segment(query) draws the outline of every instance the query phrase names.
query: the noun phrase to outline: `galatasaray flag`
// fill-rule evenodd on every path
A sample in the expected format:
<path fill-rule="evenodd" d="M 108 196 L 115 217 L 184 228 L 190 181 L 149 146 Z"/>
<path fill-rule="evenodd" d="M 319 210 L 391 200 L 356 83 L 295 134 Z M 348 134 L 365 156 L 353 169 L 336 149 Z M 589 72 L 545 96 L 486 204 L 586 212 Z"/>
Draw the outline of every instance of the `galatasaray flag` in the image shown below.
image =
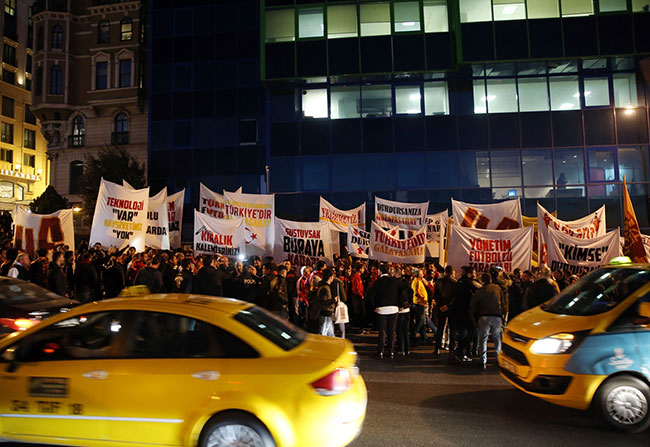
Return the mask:
<path fill-rule="evenodd" d="M 640 232 L 638 222 L 633 207 L 629 193 L 627 189 L 625 175 L 624 177 L 623 185 L 624 187 L 624 238 L 625 242 L 624 247 L 624 254 L 630 257 L 633 262 L 642 263 L 647 263 L 648 259 Z"/>

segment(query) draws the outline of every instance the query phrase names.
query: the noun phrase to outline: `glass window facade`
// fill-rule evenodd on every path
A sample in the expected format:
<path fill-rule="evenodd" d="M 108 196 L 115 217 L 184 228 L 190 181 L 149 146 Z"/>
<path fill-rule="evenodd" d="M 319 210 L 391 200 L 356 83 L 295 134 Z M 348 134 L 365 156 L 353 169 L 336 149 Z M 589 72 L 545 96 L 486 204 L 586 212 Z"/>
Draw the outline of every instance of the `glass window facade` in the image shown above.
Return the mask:
<path fill-rule="evenodd" d="M 424 0 L 423 4 L 424 24 L 424 31 L 427 33 L 431 33 L 448 32 L 449 30 L 447 0 Z"/>
<path fill-rule="evenodd" d="M 572 76 L 562 76 L 558 77 L 552 77 L 549 79 L 551 104 L 551 110 L 571 110 L 580 109 L 580 99 L 578 77 Z"/>
<path fill-rule="evenodd" d="M 329 39 L 355 37 L 358 35 L 357 22 L 357 9 L 356 5 L 328 5 L 327 10 L 327 30 Z"/>
<path fill-rule="evenodd" d="M 495 21 L 522 20 L 526 18 L 526 6 L 524 0 L 493 0 L 493 17 Z"/>
<path fill-rule="evenodd" d="M 519 106 L 521 112 L 525 112 L 544 111 L 549 110 L 549 97 L 547 81 L 547 77 L 532 77 L 530 78 L 518 78 L 518 84 Z"/>
<path fill-rule="evenodd" d="M 396 114 L 422 114 L 421 103 L 422 99 L 419 86 L 397 86 L 395 89 Z"/>
<path fill-rule="evenodd" d="M 390 11 L 390 4 L 387 2 L 380 2 L 382 3 L 360 4 L 360 28 L 361 36 L 372 36 L 389 35 L 391 34 Z"/>
<path fill-rule="evenodd" d="M 348 87 L 342 86 L 344 87 L 332 87 L 330 91 L 331 98 L 330 115 L 332 119 L 358 118 L 361 116 L 360 109 L 360 89 L 358 86 Z"/>
<path fill-rule="evenodd" d="M 449 103 L 447 82 L 438 82 L 436 83 L 426 83 L 424 87 L 425 115 L 449 115 Z"/>
<path fill-rule="evenodd" d="M 304 117 L 313 118 L 328 118 L 327 89 L 311 89 L 303 91 L 302 100 L 302 109 Z"/>
<path fill-rule="evenodd" d="M 291 41 L 295 40 L 295 28 L 294 9 L 281 9 L 279 10 L 267 10 L 265 18 L 266 42 L 276 42 Z"/>
<path fill-rule="evenodd" d="M 420 2 L 416 1 L 401 1 L 394 3 L 394 29 L 396 33 L 414 31 L 420 31 L 421 27 L 420 18 Z"/>
<path fill-rule="evenodd" d="M 324 14 L 322 8 L 307 8 L 298 10 L 298 22 L 299 38 L 305 38 L 324 37 Z"/>
<path fill-rule="evenodd" d="M 390 85 L 374 85 L 370 86 L 363 86 L 361 99 L 362 105 L 361 111 L 363 117 L 386 117 L 392 115 L 392 94 Z"/>
<path fill-rule="evenodd" d="M 461 23 L 477 22 L 488 21 L 492 20 L 492 9 L 491 0 L 460 0 L 460 17 Z"/>
<path fill-rule="evenodd" d="M 589 107 L 592 106 L 610 106 L 609 89 L 609 82 L 607 77 L 599 77 L 597 78 L 584 78 L 584 96 L 585 106 Z"/>

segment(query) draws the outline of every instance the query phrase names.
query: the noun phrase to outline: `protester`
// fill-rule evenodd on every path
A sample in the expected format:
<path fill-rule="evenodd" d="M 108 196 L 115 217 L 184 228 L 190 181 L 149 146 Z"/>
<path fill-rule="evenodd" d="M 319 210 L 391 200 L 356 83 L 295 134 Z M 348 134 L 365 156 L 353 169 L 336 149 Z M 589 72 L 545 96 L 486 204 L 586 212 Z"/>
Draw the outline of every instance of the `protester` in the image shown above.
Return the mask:
<path fill-rule="evenodd" d="M 319 329 L 320 327 L 319 334 L 327 336 L 334 336 L 334 329 L 332 317 L 335 309 L 336 301 L 332 295 L 330 286 L 334 278 L 334 271 L 330 268 L 325 268 L 322 273 L 322 277 L 318 284 L 317 300 L 319 312 L 318 313 Z"/>
<path fill-rule="evenodd" d="M 52 255 L 52 261 L 49 265 L 48 273 L 47 288 L 51 291 L 61 296 L 69 297 L 68 284 L 63 269 L 65 262 L 64 253 L 55 250 Z"/>
<path fill-rule="evenodd" d="M 395 333 L 400 302 L 399 293 L 401 288 L 396 278 L 389 275 L 390 267 L 386 264 L 382 264 L 379 269 L 381 274 L 379 278 L 373 282 L 368 292 L 368 300 L 374 308 L 377 318 L 377 322 L 379 333 L 377 350 L 377 354 L 380 359 L 384 357 L 384 349 L 387 339 L 387 352 L 390 358 L 394 358 Z"/>
<path fill-rule="evenodd" d="M 435 294 L 437 317 L 437 328 L 434 355 L 439 355 L 440 350 L 443 348 L 443 334 L 445 333 L 449 312 L 449 305 L 453 298 L 453 292 L 456 282 L 454 268 L 449 264 L 445 269 L 444 275 L 435 283 Z"/>
<path fill-rule="evenodd" d="M 504 306 L 502 290 L 500 286 L 492 282 L 492 275 L 485 273 L 481 277 L 482 287 L 475 292 L 470 303 L 470 311 L 474 318 L 477 324 L 479 348 L 478 354 L 482 369 L 486 369 L 487 363 L 487 345 L 488 337 L 491 335 L 497 354 L 501 349 L 501 333 L 502 317 Z"/>
<path fill-rule="evenodd" d="M 9 270 L 7 276 L 13 278 L 20 279 L 26 281 L 30 279 L 30 275 L 29 271 L 31 263 L 28 253 L 21 253 L 17 255 L 15 262 Z"/>

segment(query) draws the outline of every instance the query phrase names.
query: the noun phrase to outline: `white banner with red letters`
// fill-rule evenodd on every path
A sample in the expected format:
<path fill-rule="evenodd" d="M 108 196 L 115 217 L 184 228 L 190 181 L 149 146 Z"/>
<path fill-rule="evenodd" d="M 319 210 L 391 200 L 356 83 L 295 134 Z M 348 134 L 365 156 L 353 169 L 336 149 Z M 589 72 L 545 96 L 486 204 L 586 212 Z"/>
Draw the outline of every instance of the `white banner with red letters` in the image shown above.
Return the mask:
<path fill-rule="evenodd" d="M 423 263 L 425 259 L 426 241 L 426 227 L 423 225 L 419 230 L 414 232 L 411 236 L 405 239 L 401 239 L 396 235 L 391 235 L 391 233 L 383 230 L 377 223 L 373 221 L 371 229 L 369 253 L 369 258 L 386 262 L 395 262 L 413 264 Z"/>
<path fill-rule="evenodd" d="M 199 212 L 217 218 L 225 218 L 225 202 L 224 195 L 211 190 L 202 183 L 200 183 Z"/>
<path fill-rule="evenodd" d="M 531 266 L 534 228 L 530 227 L 507 230 L 491 230 L 467 228 L 453 225 L 449 228 L 450 235 L 447 264 L 452 266 L 458 271 L 464 266 L 474 267 L 477 272 L 487 272 L 493 267 L 499 267 L 510 273 L 515 269 L 528 270 Z"/>
<path fill-rule="evenodd" d="M 491 204 L 475 204 L 467 203 L 451 199 L 452 208 L 453 224 L 457 226 L 480 229 L 501 230 L 509 230 L 523 227 L 520 200 L 507 200 L 499 203 Z"/>
<path fill-rule="evenodd" d="M 540 265 L 548 263 L 546 254 L 547 248 L 548 230 L 553 229 L 557 230 L 567 235 L 580 239 L 590 239 L 604 235 L 606 232 L 606 217 L 604 205 L 594 212 L 580 219 L 572 221 L 563 221 L 555 217 L 538 203 L 537 205 L 538 215 L 538 239 L 539 259 Z"/>
<path fill-rule="evenodd" d="M 170 246 L 168 214 L 167 207 L 167 189 L 163 188 L 159 193 L 154 196 L 149 198 L 148 204 L 146 237 L 145 242 L 146 246 L 156 249 L 169 250 Z"/>
<path fill-rule="evenodd" d="M 170 249 L 177 249 L 182 247 L 182 233 L 183 213 L 185 189 L 184 189 L 179 192 L 167 196 L 167 208 L 169 232 Z"/>
<path fill-rule="evenodd" d="M 584 271 L 592 271 L 607 263 L 622 254 L 619 238 L 619 228 L 593 238 L 579 238 L 568 235 L 562 231 L 549 228 L 546 235 L 547 253 L 547 265 L 552 270 L 568 270 L 575 274 L 579 274 Z"/>
<path fill-rule="evenodd" d="M 446 240 L 448 217 L 448 209 L 436 214 L 426 216 L 427 234 L 426 255 L 429 257 L 433 257 L 440 258 L 444 252 Z"/>
<path fill-rule="evenodd" d="M 370 232 L 368 232 L 359 228 L 349 225 L 348 230 L 347 241 L 348 251 L 351 256 L 364 259 L 368 259 L 368 254 L 370 243 Z"/>
<path fill-rule="evenodd" d="M 229 257 L 237 257 L 242 254 L 245 254 L 246 245 L 245 240 L 245 232 L 243 224 L 243 218 L 226 220 L 212 217 L 194 210 L 194 229 L 193 246 L 195 254 L 217 255 L 221 255 Z"/>
<path fill-rule="evenodd" d="M 339 210 L 322 197 L 320 197 L 319 214 L 319 220 L 322 222 L 328 222 L 331 229 L 340 232 L 348 232 L 348 225 L 360 228 L 365 229 L 365 223 L 366 205 L 365 203 L 351 210 Z"/>
<path fill-rule="evenodd" d="M 14 247 L 29 254 L 33 260 L 36 251 L 42 248 L 52 251 L 59 245 L 68 245 L 73 252 L 75 251 L 73 210 L 61 210 L 51 214 L 37 214 L 31 213 L 22 208 L 18 207 L 14 222 L 15 226 L 14 237 Z"/>
<path fill-rule="evenodd" d="M 91 246 L 98 242 L 105 246 L 113 246 L 119 248 L 129 245 L 135 247 L 138 252 L 144 251 L 147 226 L 147 215 L 149 195 L 149 188 L 134 190 L 102 179 L 99 190 L 91 229 L 90 240 Z"/>
<path fill-rule="evenodd" d="M 418 231 L 425 225 L 428 208 L 428 202 L 420 203 L 408 203 L 392 201 L 375 197 L 375 221 L 380 228 L 387 228 L 397 226 L 402 229 Z"/>
<path fill-rule="evenodd" d="M 320 260 L 324 261 L 330 265 L 332 261 L 332 244 L 331 239 L 332 233 L 339 234 L 331 231 L 328 222 L 322 222 L 313 223 L 305 222 L 298 222 L 275 218 L 275 234 L 273 254 L 274 260 L 279 263 L 286 259 L 290 261 L 292 265 L 313 267 Z"/>
<path fill-rule="evenodd" d="M 235 219 L 244 218 L 244 227 L 246 235 L 246 254 L 250 256 L 254 255 L 265 256 L 273 252 L 273 242 L 274 238 L 273 225 L 275 212 L 274 207 L 274 195 L 236 193 L 224 191 L 225 207 L 225 215 L 226 219 Z"/>

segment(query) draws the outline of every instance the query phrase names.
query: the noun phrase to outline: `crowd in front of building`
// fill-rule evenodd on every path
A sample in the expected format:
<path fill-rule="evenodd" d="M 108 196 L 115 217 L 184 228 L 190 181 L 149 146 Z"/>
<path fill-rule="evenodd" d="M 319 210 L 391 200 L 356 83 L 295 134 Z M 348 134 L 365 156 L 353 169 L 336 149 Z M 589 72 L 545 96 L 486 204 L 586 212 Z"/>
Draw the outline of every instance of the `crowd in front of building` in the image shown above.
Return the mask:
<path fill-rule="evenodd" d="M 412 346 L 431 344 L 434 357 L 446 349 L 451 360 L 462 364 L 478 359 L 480 365 L 485 367 L 487 341 L 491 334 L 496 350 L 500 350 L 501 329 L 509 320 L 523 311 L 541 304 L 578 280 L 578 276 L 562 271 L 551 272 L 547 267 L 523 271 L 505 272 L 496 267 L 478 276 L 474 268 L 466 266 L 458 273 L 450 266 L 443 268 L 435 261 L 416 266 L 356 259 L 346 255 L 336 256 L 331 267 L 321 260 L 313 266 L 294 266 L 287 260 L 277 264 L 270 258 L 253 257 L 233 262 L 225 256 L 195 255 L 192 250 L 162 251 L 150 249 L 138 254 L 132 246 L 120 250 L 82 242 L 76 253 L 63 244 L 51 254 L 40 248 L 34 258 L 13 248 L 8 241 L 0 251 L 0 275 L 28 280 L 57 294 L 85 302 L 116 297 L 125 287 L 143 285 L 152 293 L 190 293 L 231 297 L 256 304 L 308 331 L 325 335 L 346 337 L 346 329 L 364 335 L 371 329 L 378 330 L 377 357 L 409 356 Z"/>

